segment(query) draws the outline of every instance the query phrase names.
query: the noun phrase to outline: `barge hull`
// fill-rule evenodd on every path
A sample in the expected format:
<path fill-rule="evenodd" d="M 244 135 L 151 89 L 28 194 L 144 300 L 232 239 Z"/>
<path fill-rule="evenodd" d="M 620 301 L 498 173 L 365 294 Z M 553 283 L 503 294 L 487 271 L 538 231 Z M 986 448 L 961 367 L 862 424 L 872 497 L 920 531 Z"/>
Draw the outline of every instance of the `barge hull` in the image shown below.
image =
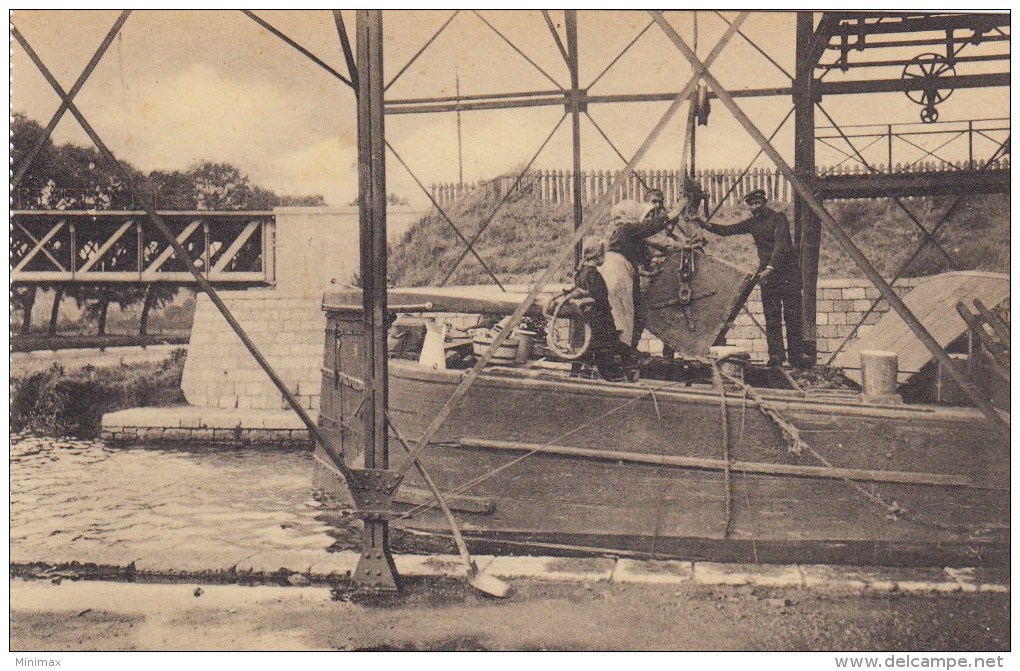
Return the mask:
<path fill-rule="evenodd" d="M 802 431 L 813 452 L 793 455 L 783 434 L 750 400 L 731 392 L 724 401 L 718 390 L 651 381 L 627 385 L 568 379 L 510 369 L 485 373 L 451 416 L 422 459 L 442 491 L 468 495 L 485 504 L 457 515 L 474 548 L 564 545 L 699 559 L 738 561 L 972 565 L 1004 562 L 1009 556 L 1009 448 L 987 429 L 980 415 L 967 409 L 895 408 L 813 401 L 795 394 L 774 392 L 770 402 Z M 428 371 L 412 362 L 392 361 L 390 369 L 390 412 L 402 435 L 413 440 L 441 407 L 462 377 L 457 371 Z M 360 443 L 352 414 L 356 412 L 359 393 L 324 376 L 324 390 L 337 395 L 327 400 L 324 426 L 336 433 L 350 459 Z M 440 535 L 448 529 L 438 511 L 420 505 L 404 507 L 393 527 Z M 424 486 L 409 476 L 411 487 Z"/>

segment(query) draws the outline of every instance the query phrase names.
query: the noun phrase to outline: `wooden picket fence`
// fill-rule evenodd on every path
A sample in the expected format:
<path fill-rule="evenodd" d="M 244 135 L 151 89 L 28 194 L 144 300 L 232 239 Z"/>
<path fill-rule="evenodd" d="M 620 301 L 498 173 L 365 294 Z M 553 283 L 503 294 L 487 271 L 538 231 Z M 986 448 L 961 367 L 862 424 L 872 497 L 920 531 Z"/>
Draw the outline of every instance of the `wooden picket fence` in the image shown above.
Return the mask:
<path fill-rule="evenodd" d="M 700 170 L 695 173 L 695 178 L 709 195 L 709 201 L 713 206 L 721 202 L 726 206 L 739 205 L 746 194 L 757 189 L 764 189 L 771 201 L 788 202 L 792 199 L 793 190 L 788 180 L 776 169 L 758 167 L 743 174 L 743 170 L 733 169 Z M 668 204 L 682 201 L 683 172 L 679 170 L 640 170 L 634 172 L 626 182 L 619 187 L 613 197 L 613 203 L 628 199 L 642 200 L 646 190 L 653 188 L 662 189 Z M 573 202 L 573 176 L 570 170 L 534 170 L 522 177 L 518 189 L 523 194 L 550 204 L 568 204 Z M 512 189 L 518 178 L 514 175 L 506 175 L 472 184 L 462 183 L 441 183 L 430 186 L 432 195 L 438 205 L 445 208 L 463 195 L 476 189 L 484 189 L 487 198 L 500 198 Z M 581 172 L 583 203 L 592 203 L 604 195 L 621 171 L 598 171 Z M 969 169 L 965 163 L 930 162 L 894 165 L 892 172 L 932 172 Z M 867 170 L 859 164 L 847 164 L 838 166 L 817 168 L 818 176 L 858 174 L 867 174 Z M 989 169 L 1004 169 L 1010 166 L 1007 158 L 992 165 Z M 875 165 L 876 172 L 887 172 L 886 165 Z"/>
<path fill-rule="evenodd" d="M 788 181 L 777 171 L 756 167 L 741 178 L 741 170 L 700 170 L 694 175 L 710 197 L 711 203 L 717 203 L 725 197 L 726 204 L 737 204 L 746 193 L 759 188 L 764 189 L 772 200 L 786 201 L 790 198 L 791 188 Z M 679 202 L 682 198 L 683 173 L 679 170 L 648 170 L 635 172 L 614 192 L 613 203 L 628 199 L 642 200 L 647 189 L 657 188 L 662 190 L 668 203 Z M 521 192 L 548 204 L 567 204 L 573 202 L 573 174 L 567 170 L 536 170 L 525 175 L 517 189 Z M 485 189 L 487 197 L 500 198 L 512 188 L 517 179 L 516 175 L 506 175 L 474 184 L 443 183 L 431 185 L 432 196 L 440 206 L 445 207 L 464 194 L 478 188 Z M 582 171 L 582 198 L 585 203 L 592 203 L 603 196 L 619 175 L 620 171 L 598 171 Z"/>

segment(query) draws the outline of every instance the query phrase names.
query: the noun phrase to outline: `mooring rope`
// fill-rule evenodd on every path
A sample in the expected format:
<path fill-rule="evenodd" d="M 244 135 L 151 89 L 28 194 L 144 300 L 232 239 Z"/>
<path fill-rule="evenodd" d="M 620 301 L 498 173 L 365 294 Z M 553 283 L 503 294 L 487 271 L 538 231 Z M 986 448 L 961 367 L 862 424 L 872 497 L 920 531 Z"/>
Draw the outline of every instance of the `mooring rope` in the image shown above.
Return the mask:
<path fill-rule="evenodd" d="M 732 501 L 733 497 L 732 484 L 729 428 L 726 391 L 724 378 L 718 362 L 712 361 L 714 379 L 718 386 L 720 399 L 722 439 L 722 447 L 724 463 L 725 511 L 725 523 L 722 537 L 727 540 L 730 536 L 733 518 L 733 510 Z"/>
<path fill-rule="evenodd" d="M 718 372 L 731 382 L 743 389 L 744 393 L 752 399 L 765 416 L 772 420 L 792 442 L 789 449 L 791 454 L 799 456 L 804 450 L 827 468 L 835 468 L 831 462 L 800 437 L 800 433 L 794 425 L 787 420 L 761 397 L 754 388 L 744 382 L 721 371 Z M 942 531 L 969 535 L 982 528 L 966 525 L 951 525 L 921 518 L 903 508 L 894 501 L 889 501 L 876 492 L 843 475 L 841 479 L 855 491 L 868 501 L 885 509 L 887 517 L 894 520 L 904 520 Z"/>

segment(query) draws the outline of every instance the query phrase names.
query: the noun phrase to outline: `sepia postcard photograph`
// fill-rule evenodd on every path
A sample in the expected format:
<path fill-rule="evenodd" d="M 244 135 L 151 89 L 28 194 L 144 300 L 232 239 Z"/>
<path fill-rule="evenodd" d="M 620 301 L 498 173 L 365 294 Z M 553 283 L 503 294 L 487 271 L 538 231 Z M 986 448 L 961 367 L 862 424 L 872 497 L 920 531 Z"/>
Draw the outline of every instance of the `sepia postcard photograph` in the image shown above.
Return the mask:
<path fill-rule="evenodd" d="M 645 661 L 661 666 L 770 665 L 780 668 L 1007 668 L 1011 660 L 1010 12 L 1006 10 L 476 9 L 14 10 L 9 13 L 9 665 L 133 670 L 138 664 L 224 666 L 239 652 L 682 652 Z M 499 655 L 496 665 L 563 663 L 558 657 Z M 292 663 L 336 663 L 332 657 L 297 655 Z"/>

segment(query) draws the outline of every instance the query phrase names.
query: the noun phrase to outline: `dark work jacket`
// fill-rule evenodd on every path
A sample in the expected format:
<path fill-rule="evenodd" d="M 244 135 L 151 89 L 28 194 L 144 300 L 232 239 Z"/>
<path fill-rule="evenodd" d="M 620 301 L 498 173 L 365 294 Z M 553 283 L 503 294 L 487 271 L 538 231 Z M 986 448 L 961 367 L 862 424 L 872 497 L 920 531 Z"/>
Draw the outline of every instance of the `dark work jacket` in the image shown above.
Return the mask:
<path fill-rule="evenodd" d="M 592 330 L 592 339 L 591 346 L 596 349 L 612 347 L 619 342 L 619 337 L 612 314 L 608 294 L 608 289 L 604 279 L 596 267 L 590 266 L 583 266 L 577 272 L 575 279 L 575 285 L 579 288 L 584 290 L 596 301 L 587 316 L 587 320 Z"/>
<path fill-rule="evenodd" d="M 796 251 L 792 243 L 789 221 L 783 213 L 766 208 L 739 223 L 728 225 L 706 224 L 706 229 L 715 234 L 723 236 L 742 234 L 752 234 L 759 259 L 759 270 L 771 265 L 777 274 L 797 273 L 799 275 Z"/>
<path fill-rule="evenodd" d="M 668 216 L 664 213 L 654 213 L 641 222 L 618 223 L 612 232 L 606 246 L 607 251 L 619 253 L 627 259 L 635 269 L 642 265 L 646 265 L 650 260 L 650 253 L 643 239 L 653 236 L 668 227 L 671 222 Z"/>

